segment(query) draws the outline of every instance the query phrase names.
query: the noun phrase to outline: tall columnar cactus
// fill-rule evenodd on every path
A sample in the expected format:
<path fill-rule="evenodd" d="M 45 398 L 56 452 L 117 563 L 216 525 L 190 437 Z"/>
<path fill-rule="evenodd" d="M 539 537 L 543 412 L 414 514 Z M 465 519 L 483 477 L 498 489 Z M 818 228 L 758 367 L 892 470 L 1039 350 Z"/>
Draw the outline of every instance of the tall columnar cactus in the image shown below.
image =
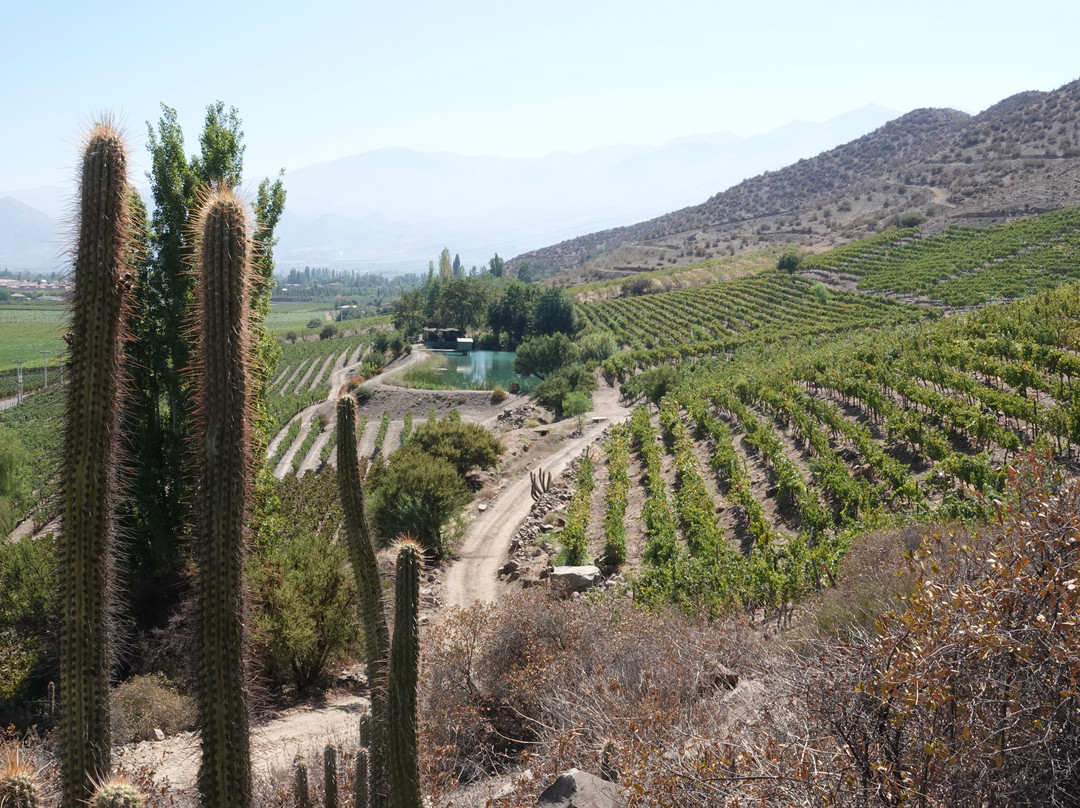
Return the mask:
<path fill-rule="evenodd" d="M 324 808 L 338 808 L 337 758 L 337 751 L 335 746 L 329 744 L 324 747 Z"/>
<path fill-rule="evenodd" d="M 354 808 L 369 808 L 369 786 L 368 753 L 367 748 L 361 748 L 356 752 L 355 763 L 355 769 L 353 785 L 354 799 Z"/>
<path fill-rule="evenodd" d="M 106 122 L 91 128 L 82 159 L 71 329 L 71 378 L 67 387 L 66 422 L 61 469 L 62 525 L 59 552 L 62 609 L 61 640 L 61 741 L 64 808 L 80 808 L 91 795 L 92 779 L 104 776 L 110 765 L 108 620 L 107 603 L 113 535 L 112 496 L 116 472 L 117 401 L 120 393 L 119 364 L 123 313 L 127 280 L 124 274 L 124 249 L 128 238 L 127 159 L 121 136 Z"/>
<path fill-rule="evenodd" d="M 385 738 L 387 729 L 386 717 L 385 667 L 389 651 L 389 633 L 383 607 L 381 584 L 372 541 L 364 509 L 363 481 L 357 453 L 355 404 L 351 397 L 346 396 L 339 399 L 337 411 L 338 421 L 337 465 L 340 494 L 344 515 L 346 538 L 360 602 L 365 642 L 365 653 L 372 704 L 371 737 L 370 741 L 371 801 L 373 808 L 388 808 L 389 800 L 386 764 Z"/>
<path fill-rule="evenodd" d="M 220 190 L 207 195 L 198 218 L 198 263 L 196 332 L 199 339 L 196 388 L 200 406 L 196 432 L 196 455 L 201 466 L 195 505 L 198 581 L 196 606 L 201 658 L 199 703 L 202 761 L 197 783 L 203 805 L 209 808 L 246 808 L 252 801 L 245 672 L 243 662 L 243 560 L 251 465 L 248 398 L 249 394 L 250 341 L 247 331 L 251 256 L 248 219 L 244 205 L 231 191 Z"/>
<path fill-rule="evenodd" d="M 396 569 L 394 629 L 389 671 L 389 726 L 387 739 L 393 808 L 421 808 L 417 756 L 417 688 L 419 653 L 419 594 L 423 549 L 418 543 L 407 539 L 399 542 Z"/>

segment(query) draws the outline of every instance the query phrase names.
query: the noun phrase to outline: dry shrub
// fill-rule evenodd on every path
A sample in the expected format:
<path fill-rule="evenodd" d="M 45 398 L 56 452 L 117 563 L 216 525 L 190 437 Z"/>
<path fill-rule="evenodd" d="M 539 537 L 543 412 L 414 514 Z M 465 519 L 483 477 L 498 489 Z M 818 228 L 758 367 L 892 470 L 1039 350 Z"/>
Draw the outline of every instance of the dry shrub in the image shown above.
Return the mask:
<path fill-rule="evenodd" d="M 612 766 L 628 772 L 636 767 L 646 750 L 665 749 L 695 735 L 719 733 L 737 710 L 729 704 L 733 682 L 723 671 L 727 667 L 743 678 L 760 670 L 759 635 L 740 622 L 699 626 L 681 615 L 649 613 L 634 607 L 625 595 L 563 602 L 534 590 L 507 598 L 498 605 L 479 605 L 455 612 L 426 634 L 421 706 L 423 774 L 429 789 L 436 793 L 459 782 L 469 782 L 525 762 L 543 779 L 572 766 L 600 773 L 599 753 L 608 739 L 616 740 Z"/>
<path fill-rule="evenodd" d="M 113 742 L 119 744 L 155 739 L 154 729 L 160 729 L 167 735 L 194 728 L 196 721 L 195 704 L 193 698 L 181 694 L 174 683 L 170 682 L 163 674 L 155 673 L 131 678 L 114 688 L 111 694 L 111 718 Z"/>

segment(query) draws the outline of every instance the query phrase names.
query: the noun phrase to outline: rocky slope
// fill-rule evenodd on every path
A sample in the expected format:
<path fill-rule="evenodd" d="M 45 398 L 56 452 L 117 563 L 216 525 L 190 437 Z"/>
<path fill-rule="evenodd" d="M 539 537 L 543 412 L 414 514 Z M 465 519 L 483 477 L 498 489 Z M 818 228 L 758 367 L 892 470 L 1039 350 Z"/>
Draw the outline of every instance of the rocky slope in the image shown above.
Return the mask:
<path fill-rule="evenodd" d="M 860 238 L 895 222 L 926 219 L 931 232 L 949 223 L 983 224 L 1080 204 L 1080 80 L 1050 92 L 1024 92 L 1002 101 L 973 117 L 954 110 L 920 109 L 907 114 L 848 144 L 743 182 L 699 204 L 638 224 L 593 233 L 515 257 L 509 264 L 513 273 L 526 264 L 533 272 L 548 275 L 571 268 L 652 267 L 667 266 L 789 242 L 812 250 Z"/>

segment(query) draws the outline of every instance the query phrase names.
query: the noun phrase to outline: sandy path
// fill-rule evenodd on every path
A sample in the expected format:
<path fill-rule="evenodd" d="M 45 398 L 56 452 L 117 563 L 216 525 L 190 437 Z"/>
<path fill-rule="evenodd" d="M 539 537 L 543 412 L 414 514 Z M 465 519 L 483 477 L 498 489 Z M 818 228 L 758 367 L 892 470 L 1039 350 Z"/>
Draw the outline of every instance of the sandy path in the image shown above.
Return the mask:
<path fill-rule="evenodd" d="M 323 706 L 294 708 L 252 728 L 251 747 L 252 764 L 257 776 L 289 768 L 296 754 L 301 752 L 313 758 L 329 742 L 348 747 L 358 743 L 359 719 L 371 704 L 366 697 L 346 695 L 330 699 Z M 160 741 L 145 742 L 113 750 L 116 762 L 124 768 L 148 767 L 154 770 L 156 781 L 161 782 L 167 779 L 173 786 L 193 792 L 200 759 L 198 735 L 188 732 Z"/>
<path fill-rule="evenodd" d="M 487 510 L 473 521 L 462 544 L 457 548 L 455 561 L 444 576 L 444 603 L 446 607 L 465 607 L 477 601 L 496 601 L 499 592 L 497 573 L 506 560 L 510 544 L 519 524 L 528 514 L 532 505 L 529 476 L 523 473 L 520 478 L 505 488 L 489 502 Z M 610 425 L 627 417 L 630 411 L 618 403 L 618 390 L 604 385 L 594 396 L 593 420 L 581 436 L 571 437 L 554 453 L 530 466 L 530 471 L 540 467 L 556 476 Z"/>

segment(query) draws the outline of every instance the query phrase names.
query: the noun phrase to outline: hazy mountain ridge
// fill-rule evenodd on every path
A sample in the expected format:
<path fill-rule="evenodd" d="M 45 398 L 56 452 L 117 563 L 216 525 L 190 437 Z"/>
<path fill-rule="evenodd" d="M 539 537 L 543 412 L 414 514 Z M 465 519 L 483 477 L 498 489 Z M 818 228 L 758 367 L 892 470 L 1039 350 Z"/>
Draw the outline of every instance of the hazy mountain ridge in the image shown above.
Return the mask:
<path fill-rule="evenodd" d="M 596 232 L 515 257 L 510 263 L 512 272 L 527 262 L 532 269 L 548 274 L 591 262 L 598 267 L 620 265 L 651 266 L 685 263 L 708 255 L 735 252 L 777 242 L 789 242 L 810 248 L 828 246 L 868 235 L 898 217 L 911 214 L 928 217 L 931 230 L 948 222 L 987 222 L 1080 204 L 1080 82 L 1072 82 L 1052 92 L 1026 92 L 1007 98 L 973 117 L 954 110 L 917 109 L 854 141 L 773 172 L 764 173 L 713 196 L 705 202 L 629 226 Z"/>
<path fill-rule="evenodd" d="M 382 149 L 289 171 L 285 177 L 287 200 L 275 254 L 280 267 L 314 265 L 382 271 L 423 271 L 444 246 L 459 254 L 467 265 L 485 263 L 496 251 L 507 257 L 578 234 L 651 217 L 694 203 L 755 173 L 782 166 L 874 128 L 897 113 L 871 104 L 822 123 L 793 122 L 773 131 L 744 138 L 727 133 L 683 136 L 661 146 L 617 145 L 577 153 L 557 152 L 538 158 L 471 157 L 450 153 L 422 153 L 403 148 Z M 6 193 L 53 216 L 61 214 L 59 201 L 71 195 L 63 189 L 39 188 Z M 42 267 L 55 267 L 55 250 L 50 246 L 34 259 Z M 9 229 L 0 220 L 0 253 Z"/>
<path fill-rule="evenodd" d="M 0 201 L 0 267 L 10 268 L 33 267 L 47 267 L 56 268 L 58 253 L 58 223 L 54 218 L 10 196 L 3 196 Z"/>

